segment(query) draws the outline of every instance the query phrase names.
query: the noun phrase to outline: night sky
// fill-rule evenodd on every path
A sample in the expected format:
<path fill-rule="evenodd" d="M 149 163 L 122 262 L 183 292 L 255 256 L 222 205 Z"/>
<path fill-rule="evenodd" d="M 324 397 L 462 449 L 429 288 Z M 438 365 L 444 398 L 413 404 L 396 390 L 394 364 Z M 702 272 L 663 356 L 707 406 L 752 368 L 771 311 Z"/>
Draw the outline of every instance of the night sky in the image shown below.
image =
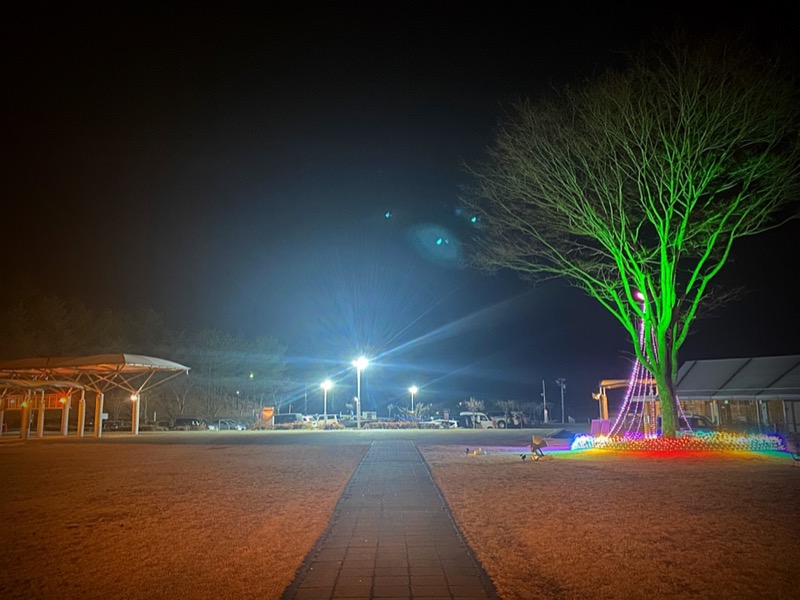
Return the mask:
<path fill-rule="evenodd" d="M 700 17 L 695 7 L 609 9 L 561 3 L 558 10 L 533 3 L 425 3 L 266 3 L 274 8 L 238 9 L 231 3 L 162 6 L 76 3 L 58 12 L 46 3 L 4 16 L 3 206 L 4 296 L 13 297 L 15 286 L 31 277 L 42 289 L 79 297 L 92 309 L 153 307 L 174 327 L 210 327 L 250 335 L 274 335 L 287 345 L 294 376 L 318 394 L 318 382 L 327 376 L 339 377 L 338 394 L 352 396 L 356 381 L 350 361 L 362 352 L 377 360 L 364 375 L 365 409 L 404 400 L 412 382 L 421 387 L 417 400 L 432 403 L 469 398 L 539 400 L 544 379 L 549 400 L 559 401 L 555 378 L 566 377 L 568 412 L 582 420 L 597 413 L 590 395 L 601 378 L 626 377 L 632 349 L 621 328 L 596 303 L 558 281 L 534 287 L 511 274 L 489 276 L 460 268 L 459 258 L 473 226 L 459 208 L 460 186 L 469 183 L 463 167 L 481 157 L 505 108 L 518 97 L 536 97 L 551 86 L 577 81 L 620 61 L 620 51 L 676 25 L 702 33 L 747 25 L 765 42 L 800 39 L 797 14 L 765 3 Z M 739 244 L 722 279 L 749 287 L 749 294 L 713 319 L 698 321 L 681 360 L 797 353 L 798 225 Z"/>

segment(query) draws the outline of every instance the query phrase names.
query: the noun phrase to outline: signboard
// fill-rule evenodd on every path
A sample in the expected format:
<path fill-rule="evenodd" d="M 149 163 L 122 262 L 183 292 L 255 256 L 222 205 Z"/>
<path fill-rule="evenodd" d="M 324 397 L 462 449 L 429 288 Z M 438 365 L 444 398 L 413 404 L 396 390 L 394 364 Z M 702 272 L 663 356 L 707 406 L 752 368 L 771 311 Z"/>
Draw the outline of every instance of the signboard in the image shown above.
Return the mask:
<path fill-rule="evenodd" d="M 449 420 L 450 418 L 450 413 L 449 409 L 445 409 L 443 412 L 443 419 L 445 420 Z"/>
<path fill-rule="evenodd" d="M 262 407 L 261 416 L 261 421 L 268 421 L 272 420 L 274 413 L 275 407 L 270 406 L 266 407 Z"/>
<path fill-rule="evenodd" d="M 101 420 L 106 420 L 109 418 L 109 414 L 106 412 L 102 412 L 100 416 Z"/>

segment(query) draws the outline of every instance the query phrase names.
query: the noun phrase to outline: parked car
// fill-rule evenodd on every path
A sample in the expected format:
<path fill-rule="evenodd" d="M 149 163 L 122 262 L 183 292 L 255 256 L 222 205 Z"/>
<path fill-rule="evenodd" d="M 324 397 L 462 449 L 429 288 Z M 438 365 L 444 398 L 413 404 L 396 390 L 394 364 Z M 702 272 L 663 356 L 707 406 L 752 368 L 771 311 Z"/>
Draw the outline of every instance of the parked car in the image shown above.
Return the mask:
<path fill-rule="evenodd" d="M 720 430 L 711 420 L 704 416 L 700 415 L 691 415 L 687 414 L 684 419 L 679 417 L 677 420 L 677 430 L 683 432 L 712 432 Z M 660 415 L 657 419 L 657 430 L 660 434 L 661 428 L 661 419 Z"/>
<path fill-rule="evenodd" d="M 338 425 L 338 420 L 337 415 L 333 414 L 320 414 L 315 416 L 316 424 L 315 426 L 318 428 L 323 428 L 328 427 L 334 425 Z"/>
<path fill-rule="evenodd" d="M 132 427 L 132 423 L 130 421 L 114 420 L 108 420 L 104 422 L 103 429 L 106 431 L 130 431 Z M 87 424 L 86 427 L 90 427 Z"/>
<path fill-rule="evenodd" d="M 315 422 L 312 421 L 310 417 L 307 417 L 301 413 L 282 413 L 273 416 L 273 426 L 280 429 L 301 429 L 315 426 Z"/>
<path fill-rule="evenodd" d="M 273 425 L 279 425 L 297 423 L 304 423 L 304 415 L 301 413 L 281 413 L 273 416 Z"/>
<path fill-rule="evenodd" d="M 494 421 L 489 416 L 482 412 L 461 411 L 459 415 L 458 424 L 461 427 L 479 429 L 493 429 L 497 427 Z"/>
<path fill-rule="evenodd" d="M 174 421 L 172 426 L 170 429 L 174 431 L 195 431 L 208 429 L 208 424 L 202 419 L 195 417 L 177 417 Z"/>
<path fill-rule="evenodd" d="M 527 424 L 527 420 L 525 414 L 521 411 L 510 411 L 507 413 L 503 411 L 493 411 L 485 413 L 496 423 L 496 427 L 500 429 L 507 428 L 524 428 Z"/>
<path fill-rule="evenodd" d="M 492 412 L 486 412 L 487 416 L 494 422 L 496 428 L 500 429 L 504 429 L 513 426 L 513 422 L 511 414 L 507 414 L 502 411 L 496 411 Z"/>
<path fill-rule="evenodd" d="M 431 425 L 435 428 L 445 429 L 458 428 L 458 421 L 451 419 L 440 419 L 433 419 L 430 421 Z"/>
<path fill-rule="evenodd" d="M 210 430 L 234 430 L 239 431 L 247 429 L 247 426 L 242 422 L 231 419 L 217 419 L 219 420 L 212 421 L 208 423 L 207 428 Z"/>
<path fill-rule="evenodd" d="M 707 417 L 700 415 L 685 415 L 686 419 L 686 424 L 682 419 L 678 419 L 681 429 L 685 429 L 687 424 L 692 431 L 717 431 L 718 427 L 710 421 Z"/>

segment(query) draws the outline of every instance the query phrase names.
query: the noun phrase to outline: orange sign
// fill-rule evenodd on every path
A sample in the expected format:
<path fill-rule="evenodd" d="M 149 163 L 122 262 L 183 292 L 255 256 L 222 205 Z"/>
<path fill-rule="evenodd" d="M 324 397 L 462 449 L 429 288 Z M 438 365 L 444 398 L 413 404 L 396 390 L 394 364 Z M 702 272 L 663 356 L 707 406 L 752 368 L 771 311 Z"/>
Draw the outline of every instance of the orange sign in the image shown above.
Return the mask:
<path fill-rule="evenodd" d="M 262 421 L 269 421 L 273 418 L 274 412 L 274 407 L 262 407 L 261 418 Z"/>

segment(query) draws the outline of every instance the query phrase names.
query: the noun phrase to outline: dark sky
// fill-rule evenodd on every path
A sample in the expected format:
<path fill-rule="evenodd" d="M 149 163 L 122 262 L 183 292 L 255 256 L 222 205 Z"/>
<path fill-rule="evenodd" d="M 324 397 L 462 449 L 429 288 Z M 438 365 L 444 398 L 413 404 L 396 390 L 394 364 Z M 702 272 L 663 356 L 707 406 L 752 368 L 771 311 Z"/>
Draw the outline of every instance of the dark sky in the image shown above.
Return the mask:
<path fill-rule="evenodd" d="M 326 375 L 341 376 L 340 395 L 351 395 L 356 380 L 348 363 L 361 351 L 379 359 L 365 374 L 365 408 L 406 397 L 409 384 L 421 385 L 420 401 L 484 398 L 539 399 L 544 379 L 549 400 L 557 400 L 556 377 L 567 378 L 567 411 L 581 419 L 596 414 L 591 394 L 600 378 L 627 376 L 631 346 L 609 315 L 578 292 L 558 283 L 533 287 L 510 274 L 489 277 L 457 267 L 458 255 L 471 226 L 459 209 L 459 186 L 467 182 L 463 166 L 482 156 L 504 107 L 518 97 L 535 97 L 549 86 L 580 79 L 619 59 L 619 51 L 674 25 L 708 33 L 720 26 L 750 26 L 763 40 L 798 39 L 797 15 L 764 3 L 700 17 L 696 7 L 606 9 L 559 2 L 559 9 L 516 3 L 379 2 L 322 4 L 268 3 L 272 8 L 238 9 L 235 3 L 167 5 L 80 3 L 56 11 L 47 3 L 4 15 L 3 214 L 5 296 L 26 276 L 61 295 L 77 295 L 93 308 L 147 306 L 164 313 L 174 327 L 211 327 L 249 334 L 275 335 L 288 346 L 296 376 L 314 386 Z M 796 317 L 798 227 L 741 244 L 723 277 L 748 286 L 752 293 L 711 320 L 698 322 L 681 359 L 796 353 L 799 349 Z"/>

